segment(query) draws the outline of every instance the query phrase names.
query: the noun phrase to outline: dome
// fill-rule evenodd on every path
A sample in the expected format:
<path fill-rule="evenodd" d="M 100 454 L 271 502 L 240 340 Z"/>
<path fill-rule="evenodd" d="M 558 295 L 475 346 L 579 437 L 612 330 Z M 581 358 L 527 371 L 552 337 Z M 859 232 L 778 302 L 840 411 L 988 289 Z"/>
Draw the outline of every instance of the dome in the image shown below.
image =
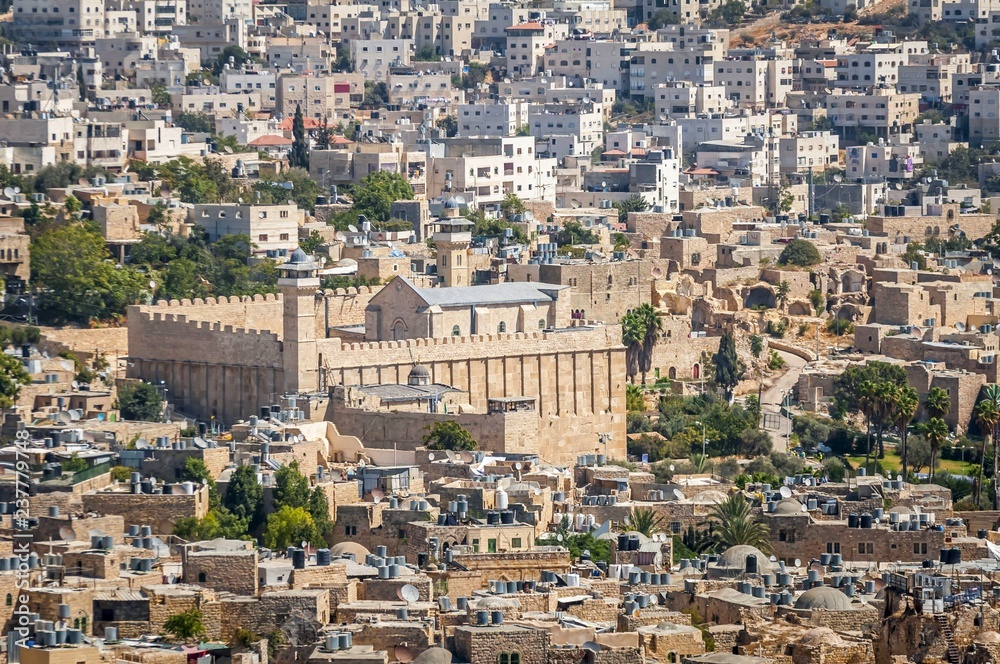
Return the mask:
<path fill-rule="evenodd" d="M 331 557 L 341 557 L 345 554 L 353 554 L 356 562 L 363 563 L 370 552 L 367 548 L 353 541 L 339 543 L 330 548 Z"/>
<path fill-rule="evenodd" d="M 984 631 L 977 636 L 974 640 L 975 643 L 984 644 L 1000 644 L 1000 633 L 993 631 Z"/>
<path fill-rule="evenodd" d="M 792 497 L 778 502 L 773 513 L 773 514 L 784 515 L 802 514 L 802 503 Z"/>
<path fill-rule="evenodd" d="M 476 610 L 497 610 L 520 609 L 521 605 L 519 601 L 515 599 L 495 596 L 488 596 L 481 599 L 475 606 Z"/>
<path fill-rule="evenodd" d="M 407 382 L 408 385 L 428 385 L 431 380 L 431 371 L 424 365 L 417 364 L 413 366 L 408 375 Z"/>
<path fill-rule="evenodd" d="M 745 570 L 747 557 L 751 555 L 755 555 L 757 560 L 758 573 L 769 573 L 775 570 L 776 566 L 768 559 L 770 558 L 757 548 L 749 545 L 736 545 L 726 550 L 720 557 L 717 566 L 723 568 Z"/>
<path fill-rule="evenodd" d="M 413 664 L 451 664 L 453 658 L 451 652 L 444 648 L 438 647 L 431 647 L 424 651 L 413 660 Z"/>
<path fill-rule="evenodd" d="M 444 209 L 460 209 L 460 205 L 458 201 L 453 197 L 445 201 L 444 205 Z"/>
<path fill-rule="evenodd" d="M 310 261 L 306 253 L 298 246 L 293 252 L 289 258 L 289 263 L 306 263 Z"/>
<path fill-rule="evenodd" d="M 817 627 L 806 632 L 799 640 L 800 644 L 809 646 L 834 645 L 842 643 L 842 639 L 830 627 Z"/>
<path fill-rule="evenodd" d="M 710 489 L 701 492 L 691 498 L 691 503 L 711 505 L 723 502 L 727 499 L 727 495 L 723 492 L 715 489 Z"/>
<path fill-rule="evenodd" d="M 795 608 L 802 610 L 819 610 L 842 611 L 851 609 L 851 600 L 841 591 L 829 586 L 818 586 L 805 592 L 795 601 Z"/>

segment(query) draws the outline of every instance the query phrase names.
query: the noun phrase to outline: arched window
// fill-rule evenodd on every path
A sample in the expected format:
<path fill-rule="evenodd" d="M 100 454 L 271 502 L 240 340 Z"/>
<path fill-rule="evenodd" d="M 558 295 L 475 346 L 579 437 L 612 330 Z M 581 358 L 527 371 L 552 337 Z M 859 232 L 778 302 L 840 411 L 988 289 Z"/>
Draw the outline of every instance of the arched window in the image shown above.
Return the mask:
<path fill-rule="evenodd" d="M 201 584 L 207 581 L 207 574 L 203 571 L 202 571 L 198 573 L 198 580 Z"/>
<path fill-rule="evenodd" d="M 506 333 L 507 329 L 505 321 L 501 321 L 498 325 L 497 330 L 498 333 Z"/>
<path fill-rule="evenodd" d="M 500 653 L 498 657 L 498 664 L 521 664 L 521 658 L 519 652 L 512 652 L 510 653 Z"/>
<path fill-rule="evenodd" d="M 541 329 L 545 329 L 546 325 L 546 321 L 543 319 L 539 319 L 538 324 L 538 328 Z"/>
<path fill-rule="evenodd" d="M 460 328 L 458 325 L 454 325 L 452 331 L 452 335 L 455 336 L 460 336 L 461 332 L 460 333 Z"/>
<path fill-rule="evenodd" d="M 7 593 L 5 602 L 6 606 L 12 606 L 13 600 L 12 593 Z"/>

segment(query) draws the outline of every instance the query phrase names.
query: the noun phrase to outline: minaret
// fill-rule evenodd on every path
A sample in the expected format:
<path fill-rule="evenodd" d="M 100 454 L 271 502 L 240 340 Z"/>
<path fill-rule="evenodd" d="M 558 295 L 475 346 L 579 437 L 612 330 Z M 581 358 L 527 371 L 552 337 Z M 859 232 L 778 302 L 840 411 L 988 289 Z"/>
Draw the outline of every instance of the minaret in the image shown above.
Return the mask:
<path fill-rule="evenodd" d="M 458 202 L 452 198 L 445 202 L 440 217 L 435 223 L 438 227 L 433 236 L 434 243 L 437 254 L 437 269 L 442 285 L 446 287 L 471 285 L 468 261 L 468 250 L 471 244 L 471 231 L 474 224 L 461 216 Z"/>
<path fill-rule="evenodd" d="M 315 295 L 320 286 L 318 274 L 319 267 L 300 247 L 292 253 L 289 261 L 278 267 L 280 274 L 278 283 L 283 299 L 283 342 L 284 392 L 288 395 L 316 392 L 319 388 L 319 371 L 316 344 L 316 312 Z"/>

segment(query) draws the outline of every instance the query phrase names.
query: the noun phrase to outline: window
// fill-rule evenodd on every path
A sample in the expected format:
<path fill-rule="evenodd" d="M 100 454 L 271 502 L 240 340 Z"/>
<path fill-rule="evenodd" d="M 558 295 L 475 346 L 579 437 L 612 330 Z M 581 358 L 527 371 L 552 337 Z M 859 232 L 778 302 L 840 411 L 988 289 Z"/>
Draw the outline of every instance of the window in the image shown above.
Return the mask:
<path fill-rule="evenodd" d="M 268 239 L 268 235 L 266 234 L 261 234 L 258 236 L 258 240 L 262 242 L 266 242 Z"/>
<path fill-rule="evenodd" d="M 346 525 L 345 528 L 345 536 L 357 536 L 357 527 L 352 525 Z"/>
<path fill-rule="evenodd" d="M 207 581 L 207 574 L 203 571 L 202 571 L 198 573 L 198 582 L 203 583 Z"/>
<path fill-rule="evenodd" d="M 840 542 L 827 542 L 827 553 L 840 553 Z"/>
<path fill-rule="evenodd" d="M 873 547 L 873 543 L 869 542 L 863 542 L 858 544 L 858 553 L 861 555 L 870 555 L 874 553 Z"/>
<path fill-rule="evenodd" d="M 502 653 L 498 656 L 498 660 L 499 664 L 521 664 L 521 658 L 519 652 L 514 652 L 510 653 Z"/>
<path fill-rule="evenodd" d="M 501 334 L 506 332 L 507 331 L 506 324 L 503 320 L 498 324 L 497 331 L 497 332 Z"/>
<path fill-rule="evenodd" d="M 487 546 L 488 546 L 487 553 L 497 553 L 497 539 L 488 539 Z"/>
<path fill-rule="evenodd" d="M 460 328 L 458 325 L 454 325 L 452 329 L 452 335 L 455 336 L 460 336 L 461 332 L 460 333 Z"/>
<path fill-rule="evenodd" d="M 279 239 L 282 241 L 286 241 L 290 238 L 288 233 L 283 233 L 279 235 Z"/>
<path fill-rule="evenodd" d="M 12 593 L 7 593 L 5 602 L 6 606 L 12 606 L 13 600 Z"/>
<path fill-rule="evenodd" d="M 522 545 L 522 541 L 521 538 L 512 538 L 511 541 L 511 547 L 519 549 Z"/>
<path fill-rule="evenodd" d="M 546 325 L 546 321 L 543 319 L 539 319 L 538 324 L 538 328 L 541 330 L 545 329 Z"/>
<path fill-rule="evenodd" d="M 916 542 L 913 544 L 914 554 L 927 555 L 927 542 Z"/>

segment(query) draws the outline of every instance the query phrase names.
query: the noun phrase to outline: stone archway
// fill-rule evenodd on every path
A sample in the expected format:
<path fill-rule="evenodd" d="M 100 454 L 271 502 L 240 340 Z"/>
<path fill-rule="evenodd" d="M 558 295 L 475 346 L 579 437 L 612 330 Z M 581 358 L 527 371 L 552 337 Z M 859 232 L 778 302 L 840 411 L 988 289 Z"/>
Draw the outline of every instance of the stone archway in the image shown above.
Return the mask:
<path fill-rule="evenodd" d="M 744 299 L 744 308 L 751 309 L 762 305 L 768 308 L 776 308 L 776 298 L 772 288 L 768 286 L 755 286 L 748 291 Z"/>

